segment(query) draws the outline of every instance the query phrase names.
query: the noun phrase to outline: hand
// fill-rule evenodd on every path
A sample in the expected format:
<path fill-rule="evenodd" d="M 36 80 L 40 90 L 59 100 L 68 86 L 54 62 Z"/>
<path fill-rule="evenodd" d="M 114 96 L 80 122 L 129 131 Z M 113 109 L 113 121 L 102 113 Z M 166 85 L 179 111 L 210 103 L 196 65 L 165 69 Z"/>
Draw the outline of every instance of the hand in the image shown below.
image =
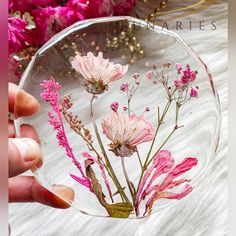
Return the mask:
<path fill-rule="evenodd" d="M 9 202 L 38 202 L 56 208 L 66 208 L 70 207 L 69 204 L 64 201 L 38 184 L 34 177 L 30 176 L 17 176 L 20 174 L 30 169 L 39 168 L 42 164 L 41 153 L 40 148 L 39 139 L 35 130 L 32 126 L 25 124 L 21 126 L 21 137 L 15 137 L 15 132 L 13 122 L 9 120 L 9 192 Z M 36 99 L 22 90 L 17 94 L 19 90 L 15 84 L 9 83 L 9 111 L 13 113 L 16 108 L 18 116 L 30 116 L 39 111 L 40 105 Z M 74 200 L 74 190 L 68 187 L 60 185 L 54 185 L 53 187 L 55 192 L 59 193 L 65 199 L 70 200 Z M 16 101 L 16 95 L 20 97 L 20 99 Z"/>

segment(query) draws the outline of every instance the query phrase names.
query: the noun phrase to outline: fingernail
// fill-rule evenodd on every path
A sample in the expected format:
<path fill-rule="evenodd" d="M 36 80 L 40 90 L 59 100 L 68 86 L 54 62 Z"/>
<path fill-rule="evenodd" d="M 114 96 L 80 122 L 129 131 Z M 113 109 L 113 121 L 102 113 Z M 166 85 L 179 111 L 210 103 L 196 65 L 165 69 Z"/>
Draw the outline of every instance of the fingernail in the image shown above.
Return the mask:
<path fill-rule="evenodd" d="M 30 138 L 16 138 L 11 140 L 17 147 L 20 153 L 21 158 L 30 166 L 32 166 L 34 165 L 41 160 L 42 156 L 41 157 L 41 152 L 39 144 L 37 142 Z"/>
<path fill-rule="evenodd" d="M 22 90 L 19 90 L 19 91 L 17 94 L 15 102 L 15 112 L 17 117 L 25 116 L 29 116 L 35 113 L 39 110 L 40 106 L 39 102 L 31 95 Z"/>
<path fill-rule="evenodd" d="M 69 202 L 72 202 L 74 199 L 75 193 L 73 189 L 69 187 L 62 185 L 58 185 L 54 184 L 53 186 L 52 184 L 52 187 L 56 194 L 57 192 L 58 196 L 65 200 Z"/>

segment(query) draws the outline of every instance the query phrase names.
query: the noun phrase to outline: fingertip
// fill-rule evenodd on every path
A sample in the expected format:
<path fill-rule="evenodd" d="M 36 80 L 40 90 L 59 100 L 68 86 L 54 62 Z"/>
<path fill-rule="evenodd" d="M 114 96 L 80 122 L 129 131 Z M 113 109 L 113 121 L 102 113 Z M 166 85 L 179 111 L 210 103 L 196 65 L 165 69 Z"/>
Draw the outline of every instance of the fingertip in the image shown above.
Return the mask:
<path fill-rule="evenodd" d="M 36 98 L 22 90 L 19 90 L 16 96 L 15 101 L 15 108 L 14 106 L 15 117 L 30 116 L 34 114 L 39 111 L 40 107 L 40 103 L 38 102 Z"/>
<path fill-rule="evenodd" d="M 74 200 L 75 194 L 74 190 L 72 188 L 62 185 L 53 185 L 53 192 L 58 195 L 54 195 L 54 199 L 56 204 L 57 204 L 57 207 L 62 208 L 68 208 L 70 207 L 73 200 Z"/>

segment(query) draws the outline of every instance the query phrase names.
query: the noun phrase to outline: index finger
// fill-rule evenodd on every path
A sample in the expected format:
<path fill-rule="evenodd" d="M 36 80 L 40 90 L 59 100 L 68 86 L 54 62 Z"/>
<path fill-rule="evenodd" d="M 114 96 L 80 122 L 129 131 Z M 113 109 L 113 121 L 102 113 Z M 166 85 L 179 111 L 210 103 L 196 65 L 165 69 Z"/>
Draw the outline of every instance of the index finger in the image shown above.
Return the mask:
<path fill-rule="evenodd" d="M 16 85 L 12 83 L 9 83 L 8 99 L 9 107 L 9 111 L 15 114 L 16 117 L 29 116 L 33 115 L 35 113 L 39 110 L 40 106 L 39 102 L 31 95 L 27 93 L 21 89 Z"/>

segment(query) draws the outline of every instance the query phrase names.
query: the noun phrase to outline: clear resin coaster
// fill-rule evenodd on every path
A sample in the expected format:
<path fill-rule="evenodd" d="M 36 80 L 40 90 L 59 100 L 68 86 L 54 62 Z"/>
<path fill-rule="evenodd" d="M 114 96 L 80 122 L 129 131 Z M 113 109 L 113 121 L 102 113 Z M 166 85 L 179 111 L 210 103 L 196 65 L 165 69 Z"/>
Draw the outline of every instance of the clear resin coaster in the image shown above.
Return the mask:
<path fill-rule="evenodd" d="M 63 184 L 73 187 L 76 196 L 73 202 L 54 192 L 78 210 L 89 215 L 122 218 L 139 218 L 147 216 L 194 192 L 214 155 L 218 143 L 220 128 L 220 109 L 216 91 L 208 68 L 188 45 L 174 33 L 131 17 L 109 17 L 78 22 L 55 36 L 38 51 L 26 70 L 20 83 L 20 87 L 35 97 L 41 104 L 40 112 L 30 117 L 21 117 L 16 113 L 15 124 L 18 136 L 20 125 L 25 123 L 34 126 L 39 136 L 43 155 L 43 166 L 33 171 L 36 178 L 42 186 L 53 192 L 52 184 Z M 20 102 L 20 94 L 16 99 Z"/>

